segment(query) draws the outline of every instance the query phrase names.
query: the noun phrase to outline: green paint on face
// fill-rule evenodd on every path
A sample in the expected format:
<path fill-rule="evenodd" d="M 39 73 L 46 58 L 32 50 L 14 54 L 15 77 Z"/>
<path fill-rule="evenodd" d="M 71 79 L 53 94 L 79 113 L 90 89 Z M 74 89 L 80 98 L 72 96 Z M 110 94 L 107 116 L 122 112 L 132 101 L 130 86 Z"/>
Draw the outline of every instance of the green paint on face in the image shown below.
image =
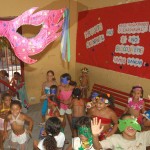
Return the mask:
<path fill-rule="evenodd" d="M 118 127 L 121 133 L 122 132 L 126 129 L 126 128 L 130 126 L 134 129 L 138 131 L 141 131 L 141 127 L 139 123 L 138 123 L 136 119 L 125 119 L 123 120 L 119 119 L 119 127 Z"/>
<path fill-rule="evenodd" d="M 82 142 L 81 147 L 80 146 L 79 150 L 83 150 L 87 148 L 88 147 L 89 147 L 93 144 L 92 133 L 90 128 L 89 127 L 81 126 L 83 127 L 79 127 L 78 130 L 78 134 L 81 135 L 85 136 L 88 140 L 84 142 Z"/>

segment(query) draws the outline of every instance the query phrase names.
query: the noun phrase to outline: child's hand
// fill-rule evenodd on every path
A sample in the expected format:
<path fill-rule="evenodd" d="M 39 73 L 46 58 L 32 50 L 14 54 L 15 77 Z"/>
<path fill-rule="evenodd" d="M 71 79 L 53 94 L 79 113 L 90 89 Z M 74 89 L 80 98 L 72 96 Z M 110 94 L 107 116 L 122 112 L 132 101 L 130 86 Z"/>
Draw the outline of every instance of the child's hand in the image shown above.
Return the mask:
<path fill-rule="evenodd" d="M 96 136 L 100 135 L 103 130 L 104 126 L 103 125 L 100 129 L 101 121 L 100 119 L 98 123 L 98 121 L 97 118 L 93 118 L 93 120 L 91 122 L 91 126 L 92 134 Z"/>

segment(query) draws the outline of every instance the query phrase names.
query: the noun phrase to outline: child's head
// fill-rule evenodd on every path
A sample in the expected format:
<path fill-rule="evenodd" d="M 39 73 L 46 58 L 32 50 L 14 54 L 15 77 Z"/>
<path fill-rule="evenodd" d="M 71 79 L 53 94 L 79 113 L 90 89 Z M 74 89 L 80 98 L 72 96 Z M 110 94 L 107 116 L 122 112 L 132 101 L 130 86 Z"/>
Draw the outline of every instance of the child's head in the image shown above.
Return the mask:
<path fill-rule="evenodd" d="M 64 86 L 68 85 L 70 83 L 71 79 L 71 78 L 70 74 L 66 73 L 64 74 L 62 74 L 60 78 L 61 85 Z"/>
<path fill-rule="evenodd" d="M 14 79 L 18 80 L 20 77 L 22 75 L 18 72 L 14 72 Z"/>
<path fill-rule="evenodd" d="M 73 92 L 72 93 L 72 97 L 75 98 L 80 99 L 81 97 L 81 89 L 79 88 L 74 88 Z"/>
<path fill-rule="evenodd" d="M 9 75 L 6 70 L 1 70 L 0 73 L 1 71 L 0 75 L 1 73 L 1 77 L 9 77 Z"/>
<path fill-rule="evenodd" d="M 47 136 L 46 137 L 43 142 L 43 144 L 46 150 L 57 150 L 58 148 L 57 147 L 57 143 L 54 137 L 55 136 L 49 135 Z"/>
<path fill-rule="evenodd" d="M 60 102 L 55 95 L 50 95 L 48 101 L 48 106 L 50 107 L 54 106 L 57 107 L 55 106 L 59 107 L 60 106 Z"/>
<path fill-rule="evenodd" d="M 89 72 L 88 68 L 84 67 L 81 69 L 82 74 L 87 74 Z"/>
<path fill-rule="evenodd" d="M 76 85 L 78 84 L 74 81 L 70 81 L 70 83 L 69 84 L 74 87 L 78 86 Z"/>
<path fill-rule="evenodd" d="M 50 135 L 55 136 L 59 134 L 61 129 L 61 121 L 56 117 L 53 117 L 49 118 L 46 122 L 45 126 L 45 130 L 48 136 L 50 133 Z"/>
<path fill-rule="evenodd" d="M 90 118 L 86 116 L 83 116 L 79 118 L 76 124 L 77 124 L 78 133 L 79 137 L 80 138 L 82 142 L 89 141 L 90 143 L 92 139 L 91 124 L 91 119 Z"/>
<path fill-rule="evenodd" d="M 47 71 L 47 81 L 50 81 L 55 80 L 54 72 L 52 70 L 48 70 L 50 71 Z"/>
<path fill-rule="evenodd" d="M 141 127 L 140 125 L 134 117 L 129 114 L 124 114 L 124 116 L 123 114 L 119 120 L 119 124 L 118 129 L 119 127 L 120 132 L 122 132 L 123 136 L 127 138 L 134 138 L 136 134 L 137 131 L 141 131 Z"/>
<path fill-rule="evenodd" d="M 10 109 L 13 116 L 17 117 L 21 111 L 22 107 L 21 103 L 19 103 L 21 102 L 17 100 L 13 100 L 10 105 Z"/>
<path fill-rule="evenodd" d="M 131 92 L 130 93 L 132 97 L 133 95 L 133 98 L 138 99 L 143 97 L 143 92 L 144 92 L 142 87 L 138 85 L 139 86 L 133 86 Z"/>
<path fill-rule="evenodd" d="M 106 93 L 103 94 L 98 97 L 96 97 L 96 108 L 99 110 L 101 110 L 107 107 L 108 106 L 114 107 L 112 106 L 114 106 L 113 99 L 110 95 L 111 94 L 104 94 Z"/>
<path fill-rule="evenodd" d="M 11 101 L 11 97 L 9 93 L 4 93 L 2 96 L 2 101 L 6 106 L 10 106 Z"/>
<path fill-rule="evenodd" d="M 90 100 L 94 103 L 96 103 L 96 97 L 99 97 L 100 95 L 100 93 L 96 91 L 94 91 L 91 93 Z"/>
<path fill-rule="evenodd" d="M 56 95 L 57 93 L 57 86 L 56 85 L 52 85 L 51 87 L 50 85 L 50 94 L 52 95 Z"/>

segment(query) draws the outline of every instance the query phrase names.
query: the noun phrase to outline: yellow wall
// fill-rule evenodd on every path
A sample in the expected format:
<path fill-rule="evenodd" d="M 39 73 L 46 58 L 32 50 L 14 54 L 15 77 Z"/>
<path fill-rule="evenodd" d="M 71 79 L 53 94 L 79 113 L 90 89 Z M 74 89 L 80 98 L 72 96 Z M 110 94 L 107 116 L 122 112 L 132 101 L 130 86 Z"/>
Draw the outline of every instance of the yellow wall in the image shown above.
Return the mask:
<path fill-rule="evenodd" d="M 58 9 L 66 7 L 70 7 L 71 9 L 71 14 L 70 12 L 71 18 L 70 22 L 71 42 L 71 61 L 69 64 L 66 62 L 62 61 L 61 57 L 60 48 L 60 38 L 55 41 L 48 46 L 47 47 L 43 52 L 33 57 L 33 58 L 38 59 L 38 62 L 34 64 L 30 65 L 25 64 L 25 79 L 27 87 L 27 91 L 29 99 L 30 100 L 31 98 L 32 97 L 36 97 L 34 101 L 28 101 L 32 104 L 34 103 L 38 103 L 41 92 L 41 88 L 42 82 L 46 80 L 46 73 L 48 70 L 52 70 L 55 72 L 57 81 L 59 82 L 59 77 L 62 73 L 69 72 L 72 76 L 73 79 L 75 79 L 75 45 L 74 47 L 76 41 L 74 31 L 76 31 L 77 12 L 76 14 L 77 8 L 76 1 L 62 0 L 12 0 L 14 1 L 8 0 L 4 0 L 6 1 L 1 1 L 0 10 L 0 17 L 17 16 L 24 12 L 32 7 L 39 7 L 39 10 L 46 9 Z M 23 32 L 24 36 L 28 37 L 32 35 L 34 35 L 39 32 L 39 28 L 34 29 L 31 27 L 23 27 Z"/>
<path fill-rule="evenodd" d="M 77 81 L 80 74 L 80 69 L 84 66 L 88 67 L 90 72 L 89 71 L 90 83 L 90 89 L 91 89 L 93 84 L 96 83 L 110 87 L 123 91 L 127 92 L 129 93 L 133 85 L 137 85 L 140 84 L 144 89 L 144 97 L 148 98 L 147 97 L 147 96 L 150 92 L 150 88 L 149 83 L 150 85 L 150 80 L 148 79 L 141 78 L 139 77 L 126 74 L 117 72 L 110 70 L 108 70 L 101 68 L 90 66 L 78 63 L 76 63 L 76 79 Z M 132 2 L 137 2 L 140 0 L 78 0 L 78 11 L 82 11 L 87 10 L 98 8 L 107 7 L 122 4 Z"/>

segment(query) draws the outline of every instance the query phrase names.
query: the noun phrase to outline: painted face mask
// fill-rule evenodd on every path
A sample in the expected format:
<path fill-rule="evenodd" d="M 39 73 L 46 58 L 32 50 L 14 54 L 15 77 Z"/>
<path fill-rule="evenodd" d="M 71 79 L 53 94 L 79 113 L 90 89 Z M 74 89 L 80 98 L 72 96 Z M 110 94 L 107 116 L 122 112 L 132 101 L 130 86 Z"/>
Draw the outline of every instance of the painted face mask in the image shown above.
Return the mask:
<path fill-rule="evenodd" d="M 57 91 L 57 89 L 55 88 L 51 88 L 50 91 L 51 94 L 56 95 Z"/>
<path fill-rule="evenodd" d="M 63 78 L 60 79 L 61 83 L 66 84 L 64 85 L 68 84 L 68 82 L 67 77 Z"/>
<path fill-rule="evenodd" d="M 150 121 L 150 110 L 146 111 L 143 115 L 144 117 Z"/>
<path fill-rule="evenodd" d="M 81 147 L 80 146 L 79 150 L 83 150 L 87 148 L 88 147 L 89 147 L 93 144 L 92 133 L 90 128 L 83 126 L 84 127 L 79 127 L 78 130 L 78 134 L 81 135 L 85 136 L 88 140 L 89 141 L 82 142 Z"/>
<path fill-rule="evenodd" d="M 109 100 L 101 97 L 95 97 L 96 101 L 99 102 L 100 101 L 105 103 L 106 104 L 110 104 Z"/>
<path fill-rule="evenodd" d="M 138 123 L 136 119 L 125 119 L 123 120 L 119 119 L 119 127 L 118 127 L 121 133 L 122 132 L 126 129 L 126 128 L 130 126 L 134 129 L 138 131 L 141 131 L 141 127 L 139 123 Z"/>
<path fill-rule="evenodd" d="M 95 92 L 93 92 L 91 96 L 91 100 L 92 99 L 99 96 L 99 93 Z"/>
<path fill-rule="evenodd" d="M 0 36 L 2 36 L 6 37 L 9 41 L 14 51 L 16 56 L 21 60 L 26 63 L 31 64 L 36 62 L 37 60 L 32 59 L 28 56 L 32 56 L 39 53 L 50 43 L 57 39 L 61 34 L 62 33 L 57 31 L 62 27 L 64 20 L 63 18 L 60 22 L 60 20 L 62 16 L 65 9 L 55 10 L 43 10 L 33 14 L 33 13 L 37 8 L 38 7 L 34 7 L 25 12 L 21 15 L 12 20 L 8 21 L 4 21 L 0 20 Z M 18 28 L 22 26 L 23 25 L 30 25 L 37 26 L 42 25 L 42 27 L 38 34 L 35 37 L 31 38 L 27 38 L 23 36 L 17 32 Z"/>

